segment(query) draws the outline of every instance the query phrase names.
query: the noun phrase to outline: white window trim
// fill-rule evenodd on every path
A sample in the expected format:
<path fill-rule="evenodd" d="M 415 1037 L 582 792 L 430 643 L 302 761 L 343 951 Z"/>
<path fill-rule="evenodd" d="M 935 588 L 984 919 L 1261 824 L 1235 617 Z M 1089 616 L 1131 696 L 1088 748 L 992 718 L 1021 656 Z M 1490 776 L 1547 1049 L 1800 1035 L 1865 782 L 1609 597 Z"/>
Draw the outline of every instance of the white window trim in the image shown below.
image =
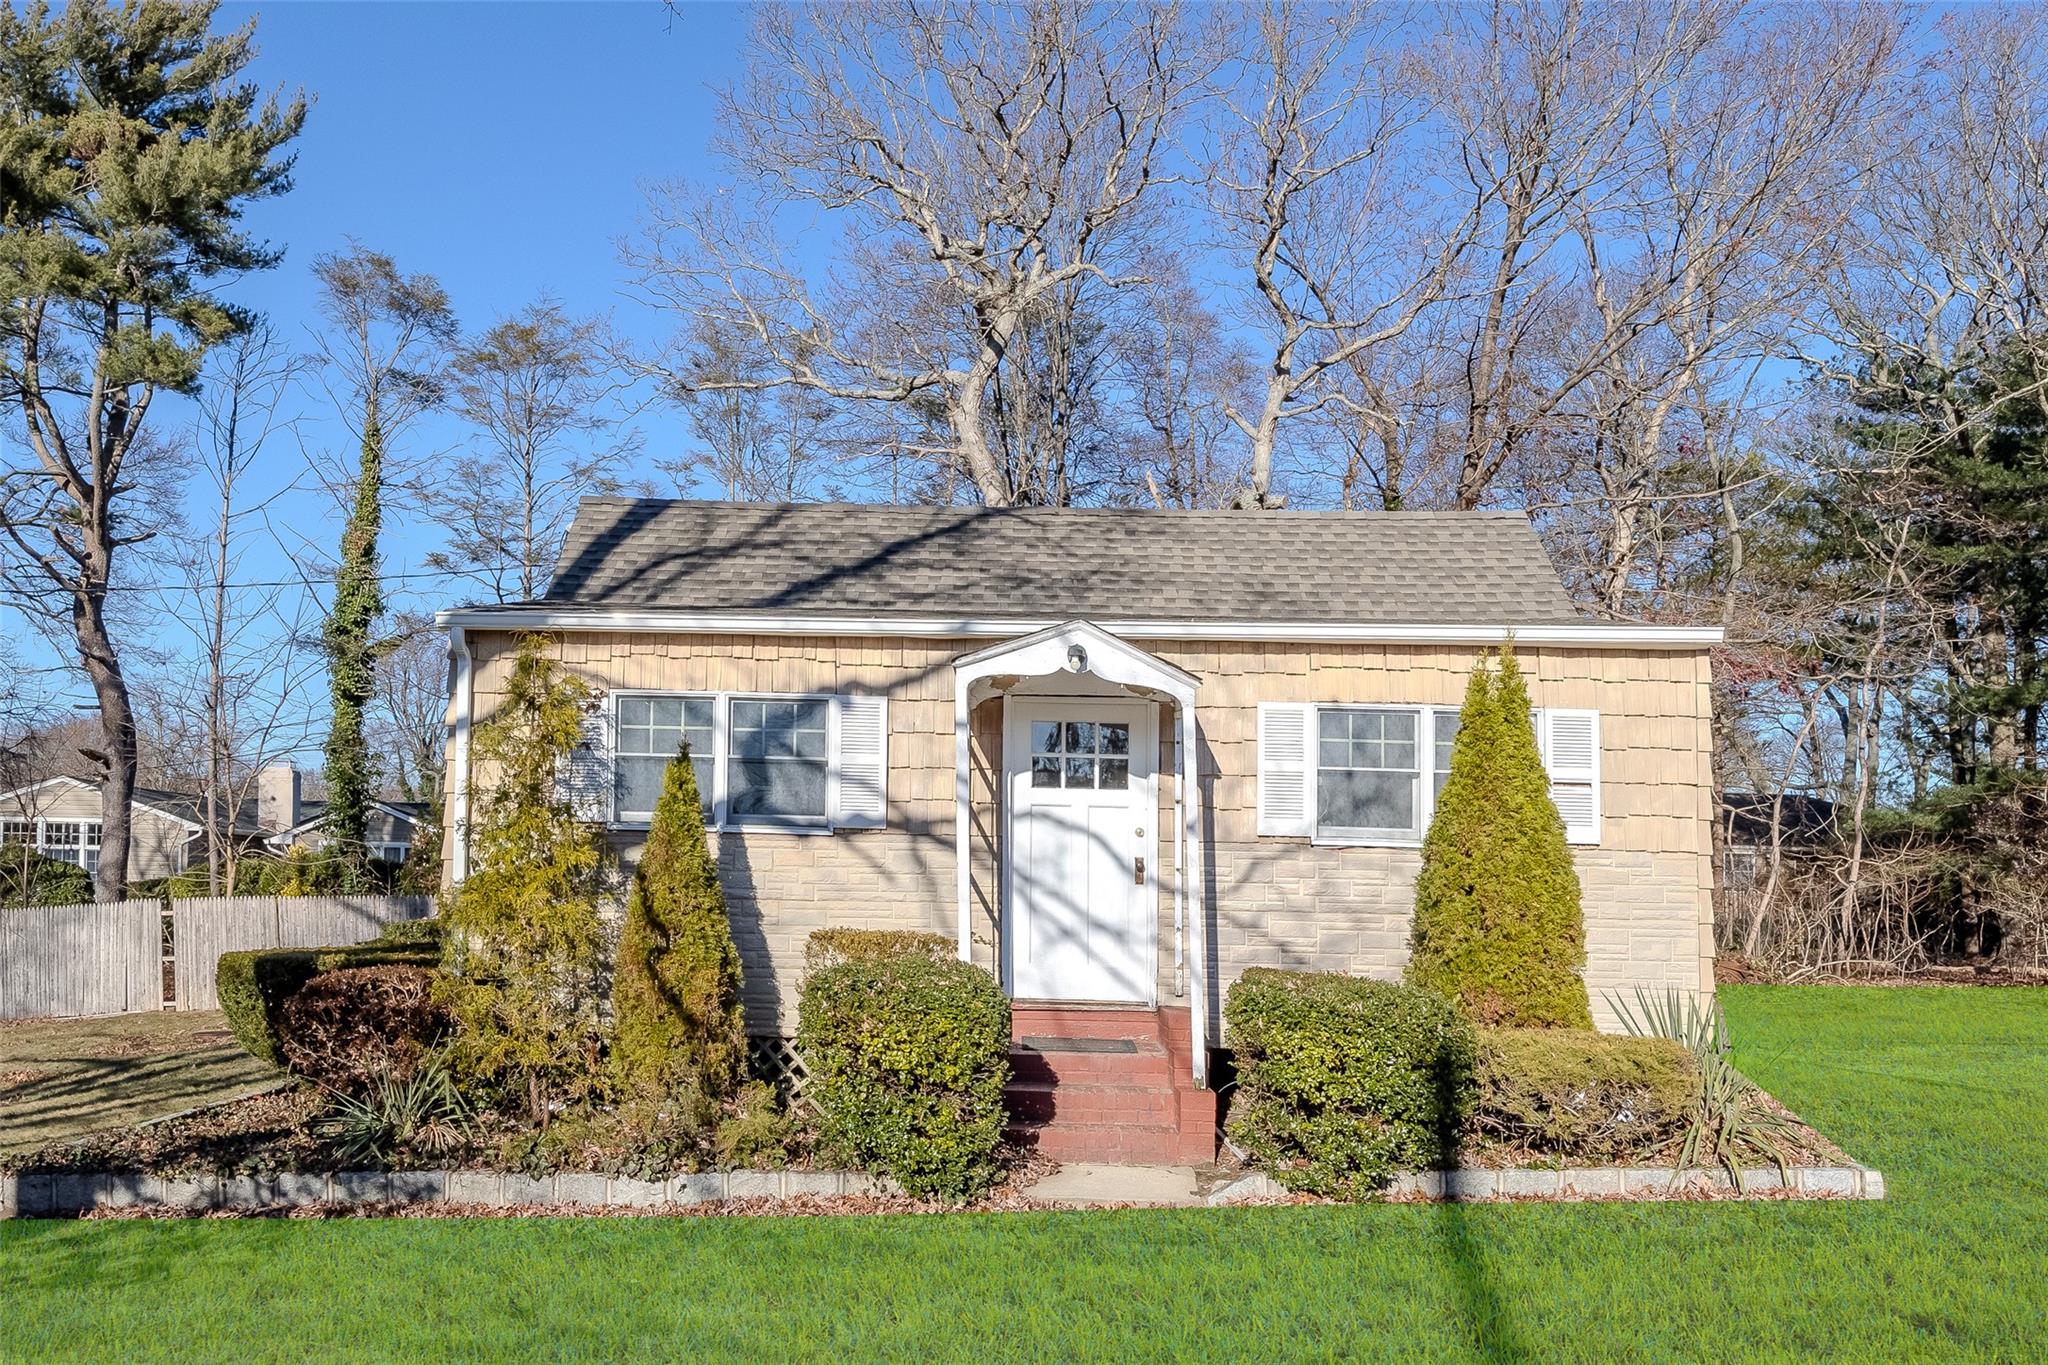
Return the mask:
<path fill-rule="evenodd" d="M 1434 754 L 1435 718 L 1438 712 L 1458 712 L 1461 707 L 1403 703 L 1326 703 L 1311 703 L 1310 735 L 1307 771 L 1311 846 L 1409 848 L 1420 848 L 1435 814 Z M 1367 711 L 1413 713 L 1417 716 L 1416 767 L 1412 775 L 1416 780 L 1418 832 L 1359 829 L 1333 829 L 1324 833 L 1320 816 L 1320 724 L 1323 711 Z"/>
<path fill-rule="evenodd" d="M 1461 707 L 1410 703 L 1361 703 L 1319 702 L 1303 704 L 1309 713 L 1310 746 L 1306 767 L 1309 843 L 1314 846 L 1347 847 L 1420 848 L 1435 814 L 1434 749 L 1435 719 L 1438 713 L 1459 711 Z M 1320 717 L 1324 710 L 1417 712 L 1418 716 L 1417 777 L 1419 794 L 1418 811 L 1420 834 L 1412 835 L 1391 831 L 1322 830 L 1319 811 Z M 1573 847 L 1599 847 L 1604 816 L 1600 714 L 1593 709 L 1531 707 L 1531 714 L 1546 778 L 1553 789 L 1561 782 L 1587 786 L 1591 793 L 1591 819 L 1581 828 L 1566 823 L 1566 841 Z M 1587 715 L 1592 721 L 1592 763 L 1561 778 L 1551 773 L 1548 711 Z"/>
<path fill-rule="evenodd" d="M 806 692 L 726 691 L 644 688 L 613 689 L 606 695 L 607 719 L 611 737 L 613 767 L 610 828 L 639 832 L 650 828 L 652 815 L 622 814 L 617 809 L 617 701 L 623 697 L 678 698 L 713 701 L 713 788 L 707 832 L 767 833 L 828 836 L 835 833 L 830 795 L 838 775 L 838 714 L 831 693 Z M 827 808 L 819 818 L 735 821 L 729 817 L 730 708 L 734 701 L 813 701 L 825 704 L 827 744 L 826 767 Z"/>
<path fill-rule="evenodd" d="M 33 825 L 35 833 L 30 849 L 39 856 L 79 867 L 89 872 L 96 871 L 103 834 L 103 819 L 64 819 L 24 815 L 6 817 L 6 823 Z M 55 845 L 49 842 L 49 828 L 54 825 L 77 827 L 79 840 L 76 845 Z M 64 855 L 76 851 L 76 858 Z M 87 834 L 93 835 L 88 843 Z"/>

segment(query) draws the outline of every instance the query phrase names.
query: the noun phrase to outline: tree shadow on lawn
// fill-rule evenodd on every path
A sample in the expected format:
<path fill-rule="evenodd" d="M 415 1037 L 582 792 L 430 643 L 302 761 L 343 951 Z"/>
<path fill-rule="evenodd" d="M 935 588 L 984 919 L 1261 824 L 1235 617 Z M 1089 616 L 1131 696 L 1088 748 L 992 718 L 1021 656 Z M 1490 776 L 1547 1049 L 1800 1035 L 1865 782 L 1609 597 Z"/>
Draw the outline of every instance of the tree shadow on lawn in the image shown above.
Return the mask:
<path fill-rule="evenodd" d="M 1485 1230 L 1510 1210 L 1471 1207 L 1451 1185 L 1451 1171 L 1444 1171 L 1445 1186 L 1441 1201 L 1432 1206 L 1430 1224 L 1449 1273 L 1452 1289 L 1462 1312 L 1466 1336 L 1483 1359 L 1496 1363 L 1530 1360 L 1535 1355 L 1518 1330 L 1493 1268 L 1487 1263 Z M 1439 1122 L 1436 1138 L 1442 1166 L 1454 1167 L 1462 1135 L 1455 1116 L 1458 1097 L 1467 1081 L 1440 1056 L 1433 1072 Z"/>
<path fill-rule="evenodd" d="M 1460 1312 L 1462 1333 L 1483 1360 L 1502 1362 L 1533 1360 L 1535 1354 L 1518 1330 L 1508 1301 L 1488 1260 L 1485 1247 L 1487 1226 L 1504 1210 L 1475 1208 L 1447 1193 L 1443 1201 L 1432 1207 L 1431 1229 Z"/>
<path fill-rule="evenodd" d="M 228 1045 L 197 1051 L 166 1052 L 132 1058 L 68 1058 L 49 1066 L 44 1074 L 0 1095 L 0 1153 L 21 1152 L 107 1128 L 126 1125 L 260 1088 L 272 1079 L 238 1048 Z"/>

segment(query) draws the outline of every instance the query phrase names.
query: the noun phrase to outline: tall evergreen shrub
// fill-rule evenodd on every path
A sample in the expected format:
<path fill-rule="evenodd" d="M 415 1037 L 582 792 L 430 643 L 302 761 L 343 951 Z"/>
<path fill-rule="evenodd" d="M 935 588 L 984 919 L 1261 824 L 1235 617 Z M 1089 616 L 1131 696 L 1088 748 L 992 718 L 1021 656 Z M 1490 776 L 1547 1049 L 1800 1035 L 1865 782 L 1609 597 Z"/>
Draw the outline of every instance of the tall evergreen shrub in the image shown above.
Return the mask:
<path fill-rule="evenodd" d="M 1496 669 L 1483 660 L 1468 685 L 1447 782 L 1424 843 L 1407 980 L 1456 998 L 1483 1025 L 1590 1028 L 1588 999 L 1581 973 L 1585 957 L 1580 888 L 1568 843 L 1538 751 L 1528 690 L 1510 647 L 1502 652 Z"/>
<path fill-rule="evenodd" d="M 559 672 L 543 636 L 525 636 L 496 712 L 475 730 L 478 799 L 470 832 L 470 868 L 448 911 L 452 1006 L 457 1026 L 451 1054 L 464 1084 L 487 1099 L 524 1105 L 533 1121 L 544 1126 L 557 1104 L 585 1101 L 602 1081 L 598 991 L 602 946 L 599 906 L 609 855 L 600 830 L 578 820 L 557 780 L 577 741 L 589 693 L 582 683 Z"/>
<path fill-rule="evenodd" d="M 703 1097 L 721 1099 L 735 1095 L 745 1075 L 746 1045 L 741 997 L 742 973 L 716 865 L 709 850 L 699 791 L 686 745 L 667 771 L 642 856 L 631 885 L 614 986 L 616 1030 L 612 1053 L 622 1080 L 630 1090 L 657 1096 L 692 1090 Z"/>

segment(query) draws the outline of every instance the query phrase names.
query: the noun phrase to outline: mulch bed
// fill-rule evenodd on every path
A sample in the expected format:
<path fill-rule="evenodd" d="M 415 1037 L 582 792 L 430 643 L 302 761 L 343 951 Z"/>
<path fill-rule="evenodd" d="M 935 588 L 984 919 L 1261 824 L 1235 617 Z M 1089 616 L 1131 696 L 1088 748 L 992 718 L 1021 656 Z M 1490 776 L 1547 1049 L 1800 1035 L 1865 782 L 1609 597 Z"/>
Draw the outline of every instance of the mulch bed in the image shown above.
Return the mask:
<path fill-rule="evenodd" d="M 1907 972 L 1875 964 L 1857 965 L 1793 976 L 1773 972 L 1738 954 L 1723 954 L 1716 959 L 1715 972 L 1717 984 L 1795 984 L 1915 987 L 1930 986 L 1978 987 L 2048 987 L 2048 969 L 1962 964 L 1927 965 Z"/>

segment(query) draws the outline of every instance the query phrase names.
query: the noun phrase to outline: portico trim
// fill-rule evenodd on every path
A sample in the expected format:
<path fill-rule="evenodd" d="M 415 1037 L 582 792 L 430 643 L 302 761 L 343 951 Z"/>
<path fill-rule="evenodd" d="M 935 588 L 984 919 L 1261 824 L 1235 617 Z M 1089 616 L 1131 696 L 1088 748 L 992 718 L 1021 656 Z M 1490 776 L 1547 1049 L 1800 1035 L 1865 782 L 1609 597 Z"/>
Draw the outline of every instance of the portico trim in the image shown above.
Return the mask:
<path fill-rule="evenodd" d="M 1181 818 L 1175 832 L 1175 922 L 1187 946 L 1193 1079 L 1205 1086 L 1208 995 L 1204 868 L 1200 836 L 1203 814 L 1197 754 L 1196 677 L 1088 621 L 1075 619 L 955 659 L 955 833 L 958 954 L 963 961 L 972 961 L 971 780 L 971 711 L 976 702 L 1001 690 L 997 680 L 1044 678 L 1070 673 L 1157 695 L 1173 701 L 1179 726 L 1175 763 L 1176 807 Z M 998 880 L 1007 849 L 998 848 Z"/>

